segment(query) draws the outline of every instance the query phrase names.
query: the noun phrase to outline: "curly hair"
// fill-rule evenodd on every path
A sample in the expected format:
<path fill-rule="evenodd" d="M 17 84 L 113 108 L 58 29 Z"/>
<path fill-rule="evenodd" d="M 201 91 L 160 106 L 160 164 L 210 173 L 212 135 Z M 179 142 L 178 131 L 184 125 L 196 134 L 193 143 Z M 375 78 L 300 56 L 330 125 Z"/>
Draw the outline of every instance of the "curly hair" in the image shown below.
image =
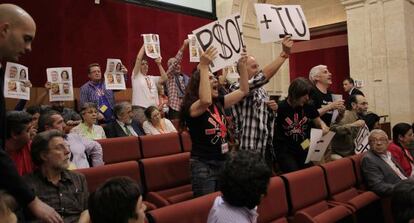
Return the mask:
<path fill-rule="evenodd" d="M 245 207 L 252 209 L 260 203 L 262 195 L 266 194 L 268 184 L 272 174 L 270 169 L 265 162 L 260 153 L 244 150 L 240 150 L 231 154 L 225 164 L 219 178 L 219 186 L 223 195 L 223 199 L 232 206 L 241 207 Z"/>
<path fill-rule="evenodd" d="M 181 131 L 186 129 L 185 117 L 189 117 L 189 110 L 192 104 L 199 99 L 199 94 L 198 96 L 200 81 L 200 71 L 196 69 L 195 69 L 192 74 L 189 82 L 186 88 L 184 98 L 183 98 L 181 110 L 179 116 L 179 130 Z"/>

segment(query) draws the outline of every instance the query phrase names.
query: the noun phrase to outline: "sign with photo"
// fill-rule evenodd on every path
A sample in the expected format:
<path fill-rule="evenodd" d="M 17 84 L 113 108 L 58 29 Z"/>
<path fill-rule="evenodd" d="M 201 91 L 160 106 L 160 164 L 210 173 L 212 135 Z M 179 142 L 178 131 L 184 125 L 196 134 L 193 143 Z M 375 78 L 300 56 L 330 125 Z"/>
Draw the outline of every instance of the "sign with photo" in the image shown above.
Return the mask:
<path fill-rule="evenodd" d="M 147 56 L 154 59 L 157 58 L 161 57 L 160 44 L 159 34 L 144 34 L 141 36 L 143 36 L 145 52 Z"/>
<path fill-rule="evenodd" d="M 106 68 L 104 75 L 105 85 L 106 85 L 106 89 L 119 90 L 124 90 L 126 89 L 124 73 L 122 71 L 122 63 L 120 59 L 107 59 L 107 63 Z"/>
<path fill-rule="evenodd" d="M 30 88 L 25 85 L 29 82 L 28 75 L 28 69 L 27 67 L 20 64 L 15 63 L 7 62 L 5 70 L 4 87 L 3 85 L 4 93 L 4 97 L 9 98 L 22 99 L 26 100 L 30 100 Z"/>
<path fill-rule="evenodd" d="M 73 90 L 72 67 L 58 67 L 56 68 L 48 68 L 46 69 L 47 77 L 47 81 L 50 82 L 49 97 L 49 101 L 74 101 Z"/>
<path fill-rule="evenodd" d="M 196 35 L 191 34 L 189 36 L 188 34 L 189 44 L 189 54 L 190 62 L 199 62 L 200 60 L 199 49 L 199 45 L 195 36 Z"/>

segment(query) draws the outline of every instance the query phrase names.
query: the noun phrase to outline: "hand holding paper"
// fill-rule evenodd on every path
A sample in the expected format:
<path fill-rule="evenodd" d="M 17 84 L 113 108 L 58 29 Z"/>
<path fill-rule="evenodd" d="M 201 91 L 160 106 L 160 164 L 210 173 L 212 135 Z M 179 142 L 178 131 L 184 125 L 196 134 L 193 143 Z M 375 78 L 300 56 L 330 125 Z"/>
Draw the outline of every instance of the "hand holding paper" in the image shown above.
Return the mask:
<path fill-rule="evenodd" d="M 200 66 L 208 66 L 216 57 L 217 53 L 217 49 L 214 47 L 209 47 L 205 52 L 201 54 L 200 61 Z"/>

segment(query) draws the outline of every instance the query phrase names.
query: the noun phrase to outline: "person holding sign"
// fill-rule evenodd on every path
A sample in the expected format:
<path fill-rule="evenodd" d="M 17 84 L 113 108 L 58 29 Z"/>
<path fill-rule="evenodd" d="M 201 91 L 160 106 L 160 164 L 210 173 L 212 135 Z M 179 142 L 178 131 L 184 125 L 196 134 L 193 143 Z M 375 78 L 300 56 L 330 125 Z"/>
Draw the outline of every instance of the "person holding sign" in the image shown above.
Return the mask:
<path fill-rule="evenodd" d="M 131 79 L 132 85 L 132 103 L 134 116 L 134 120 L 138 121 L 141 125 L 145 120 L 144 110 L 150 106 L 157 106 L 159 103 L 159 99 L 158 94 L 157 85 L 163 85 L 167 80 L 167 75 L 161 63 L 161 57 L 154 59 L 157 65 L 161 76 L 154 76 L 148 75 L 148 64 L 147 60 L 143 58 L 145 50 L 143 45 L 137 55 L 133 72 Z"/>
<path fill-rule="evenodd" d="M 406 176 L 414 176 L 413 166 L 414 168 L 414 160 L 407 147 L 409 145 L 414 141 L 413 131 L 410 124 L 404 123 L 398 123 L 392 128 L 393 136 L 393 142 L 388 146 L 388 150 L 391 154 L 395 161 L 401 166 L 404 171 Z"/>
<path fill-rule="evenodd" d="M 339 116 L 340 119 L 338 123 L 333 124 L 330 130 L 336 133 L 332 141 L 331 146 L 332 152 L 331 159 L 335 160 L 355 154 L 355 144 L 354 142 L 357 137 L 359 130 L 365 126 L 365 122 L 363 118 L 368 108 L 368 104 L 365 97 L 361 95 L 351 95 L 350 99 L 352 110 L 346 110 L 342 118 Z"/>
<path fill-rule="evenodd" d="M 113 114 L 113 110 L 115 102 L 114 94 L 113 90 L 106 89 L 106 85 L 104 83 L 102 76 L 100 65 L 97 63 L 93 63 L 88 66 L 88 76 L 90 80 L 86 83 L 80 88 L 80 100 L 79 107 L 83 107 L 83 103 L 90 102 L 97 103 L 98 109 L 100 113 L 98 116 L 98 121 L 103 119 L 105 123 L 111 122 L 114 118 Z M 125 68 L 124 73 L 128 72 Z"/>
<path fill-rule="evenodd" d="M 232 107 L 232 111 L 234 120 L 236 137 L 239 139 L 240 149 L 249 150 L 253 150 L 261 153 L 266 158 L 266 162 L 270 165 L 272 165 L 274 154 L 272 142 L 273 138 L 275 113 L 274 112 L 270 105 L 269 97 L 263 86 L 273 77 L 285 61 L 289 56 L 293 42 L 289 37 L 285 37 L 282 43 L 283 50 L 275 60 L 260 70 L 259 65 L 253 56 L 248 56 L 247 63 L 247 70 L 249 81 L 249 87 L 251 92 L 241 101 Z M 235 83 L 230 86 L 230 92 L 233 92 L 241 87 L 239 83 Z"/>
<path fill-rule="evenodd" d="M 312 89 L 312 84 L 306 78 L 297 78 L 289 86 L 287 99 L 283 100 L 279 105 L 276 121 L 276 137 L 275 144 L 277 155 L 277 160 L 280 168 L 283 173 L 286 173 L 299 170 L 309 166 L 309 164 L 305 164 L 305 160 L 307 156 L 310 143 L 310 138 L 311 124 L 323 130 L 323 134 L 329 133 L 329 129 L 321 119 L 318 110 L 312 105 L 308 104 L 309 100 L 309 95 Z"/>
<path fill-rule="evenodd" d="M 226 95 L 219 95 L 218 90 L 218 82 L 214 75 L 209 70 L 209 65 L 213 61 L 217 54 L 217 50 L 213 47 L 209 47 L 201 56 L 198 68 L 192 75 L 183 100 L 182 109 L 180 115 L 180 126 L 182 130 L 188 127 L 192 142 L 192 147 L 190 164 L 192 188 L 195 197 L 201 196 L 218 190 L 218 175 L 224 163 L 229 148 L 227 142 L 228 132 L 224 109 L 228 108 L 237 103 L 247 95 L 249 91 L 247 76 L 247 57 L 244 53 L 239 61 L 240 81 L 240 88 Z"/>

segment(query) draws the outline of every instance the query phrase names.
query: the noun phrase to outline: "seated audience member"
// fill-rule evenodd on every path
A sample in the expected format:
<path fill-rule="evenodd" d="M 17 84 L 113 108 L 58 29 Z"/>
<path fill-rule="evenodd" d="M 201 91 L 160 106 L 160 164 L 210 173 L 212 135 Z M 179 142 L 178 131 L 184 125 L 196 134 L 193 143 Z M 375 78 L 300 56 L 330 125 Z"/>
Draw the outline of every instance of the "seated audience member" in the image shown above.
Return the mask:
<path fill-rule="evenodd" d="M 91 103 L 87 102 L 88 103 L 84 103 L 80 110 L 81 118 L 82 116 L 82 121 L 80 124 L 75 127 L 71 129 L 71 133 L 74 133 L 89 139 L 94 140 L 106 138 L 106 136 L 104 130 L 100 125 L 96 125 L 98 112 L 95 103 Z"/>
<path fill-rule="evenodd" d="M 164 84 L 167 80 L 167 75 L 161 63 L 161 57 L 155 59 L 158 69 L 160 73 L 160 76 L 154 76 L 148 74 L 148 61 L 144 58 L 144 46 L 143 44 L 140 50 L 137 55 L 131 79 L 132 85 L 132 97 L 133 115 L 133 119 L 138 122 L 142 125 L 145 120 L 144 110 L 148 107 L 153 105 L 156 106 L 159 104 L 159 100 L 157 87 Z"/>
<path fill-rule="evenodd" d="M 60 214 L 65 223 L 77 222 L 81 213 L 87 208 L 88 192 L 86 178 L 81 174 L 68 170 L 70 155 L 69 145 L 64 139 L 64 135 L 61 131 L 55 130 L 50 130 L 37 134 L 33 140 L 31 152 L 32 160 L 39 168 L 29 175 L 24 176 L 24 180 L 39 198 L 52 207 Z"/>
<path fill-rule="evenodd" d="M 81 117 L 77 112 L 70 108 L 66 107 L 65 106 L 65 102 L 63 101 L 53 101 L 55 102 L 50 102 L 51 106 L 51 109 L 58 111 L 62 116 L 67 126 L 74 126 L 78 125 L 81 121 Z"/>
<path fill-rule="evenodd" d="M 168 68 L 166 73 L 168 77 L 167 83 L 166 84 L 168 93 L 169 101 L 169 119 L 178 119 L 180 110 L 181 110 L 182 100 L 184 96 L 186 87 L 189 82 L 189 77 L 182 72 L 181 68 L 181 64 L 183 56 L 184 51 L 189 44 L 189 40 L 185 39 L 182 45 L 175 56 L 175 57 L 168 59 Z"/>
<path fill-rule="evenodd" d="M 147 135 L 154 135 L 168 133 L 173 132 L 177 132 L 177 131 L 171 121 L 165 118 L 162 118 L 160 112 L 157 107 L 153 106 L 150 106 L 144 111 L 147 121 L 144 122 L 143 127 L 144 130 Z"/>
<path fill-rule="evenodd" d="M 18 223 L 16 215 L 14 212 L 18 207 L 17 203 L 14 198 L 10 195 L 3 191 L 0 191 L 0 222 L 5 223 Z"/>
<path fill-rule="evenodd" d="M 121 102 L 116 104 L 114 108 L 114 112 L 116 120 L 111 123 L 107 124 L 104 128 L 106 136 L 109 138 L 129 136 L 137 136 L 144 135 L 143 131 L 141 130 L 137 121 L 133 120 L 133 116 L 132 107 L 129 102 Z"/>
<path fill-rule="evenodd" d="M 22 111 L 9 111 L 6 116 L 6 127 L 7 125 L 6 134 L 6 140 L 5 149 L 8 154 L 15 164 L 18 172 L 20 176 L 33 172 L 33 168 L 32 160 L 30 154 L 30 150 L 31 140 L 30 136 L 31 128 L 33 128 L 31 124 L 32 118 L 30 114 L 26 112 Z"/>
<path fill-rule="evenodd" d="M 90 220 L 91 223 L 145 223 L 145 214 L 146 206 L 143 202 L 141 193 L 138 184 L 131 179 L 126 177 L 115 177 L 107 181 L 102 185 L 90 196 L 88 205 Z"/>
<path fill-rule="evenodd" d="M 86 168 L 90 167 L 88 160 L 90 158 L 92 166 L 99 166 L 104 164 L 103 161 L 102 148 L 100 144 L 94 141 L 72 133 L 68 133 L 70 134 L 65 135 L 65 142 L 70 146 L 71 158 L 72 163 L 74 164 L 76 168 Z M 64 133 L 64 129 L 65 125 L 63 118 L 58 112 L 52 110 L 46 112 L 40 116 L 39 121 L 39 132 L 54 129 L 58 130 Z"/>
<path fill-rule="evenodd" d="M 414 222 L 414 179 L 408 179 L 397 184 L 394 188 L 391 199 L 391 208 L 395 223 L 403 223 Z"/>
<path fill-rule="evenodd" d="M 246 150 L 239 150 L 231 154 L 226 162 L 220 175 L 219 187 L 223 195 L 216 198 L 208 217 L 207 223 L 256 223 L 258 215 L 257 211 L 257 207 L 260 203 L 262 197 L 266 194 L 267 188 L 271 175 L 271 170 L 263 159 L 260 153 Z"/>
<path fill-rule="evenodd" d="M 312 88 L 312 84 L 306 78 L 296 78 L 290 85 L 288 91 L 288 98 L 284 100 L 279 104 L 278 113 L 276 120 L 276 140 L 275 144 L 277 161 L 282 172 L 286 173 L 299 170 L 309 166 L 312 164 L 305 164 L 305 160 L 307 156 L 310 139 L 311 123 L 315 126 L 322 129 L 325 135 L 329 130 L 329 129 L 319 116 L 318 110 L 312 105 L 308 104 L 310 92 Z"/>
<path fill-rule="evenodd" d="M 375 129 L 370 132 L 369 139 L 370 150 L 364 154 L 362 159 L 361 170 L 368 188 L 380 196 L 388 196 L 392 194 L 394 186 L 401 181 L 407 179 L 403 169 L 400 166 L 392 157 L 391 153 L 387 151 L 387 149 L 389 142 L 387 134 L 383 130 Z"/>
<path fill-rule="evenodd" d="M 414 164 L 414 160 L 407 147 L 414 140 L 413 131 L 410 125 L 406 123 L 399 123 L 394 126 L 392 130 L 393 136 L 393 142 L 388 146 L 388 150 L 397 163 L 402 167 L 406 176 L 412 176 L 414 172 L 413 170 Z"/>
<path fill-rule="evenodd" d="M 158 88 L 158 93 L 159 99 L 158 110 L 160 111 L 163 118 L 169 118 L 169 106 L 168 108 L 169 99 L 167 95 L 165 95 L 165 89 L 163 85 L 159 85 Z M 144 113 L 145 115 L 145 110 Z M 148 118 L 147 120 L 149 120 Z"/>
<path fill-rule="evenodd" d="M 377 114 L 370 112 L 363 116 L 362 118 L 365 122 L 365 123 L 370 131 L 372 131 L 374 129 L 381 129 L 380 122 L 379 124 L 380 118 Z"/>
<path fill-rule="evenodd" d="M 331 126 L 331 130 L 336 133 L 332 140 L 331 147 L 332 153 L 331 158 L 335 160 L 355 154 L 354 151 L 355 147 L 354 142 L 358 134 L 359 130 L 365 126 L 365 122 L 363 118 L 368 108 L 368 104 L 365 97 L 361 95 L 352 95 L 350 99 L 351 103 L 351 110 L 346 110 L 342 118 L 339 118 L 339 122 Z"/>

